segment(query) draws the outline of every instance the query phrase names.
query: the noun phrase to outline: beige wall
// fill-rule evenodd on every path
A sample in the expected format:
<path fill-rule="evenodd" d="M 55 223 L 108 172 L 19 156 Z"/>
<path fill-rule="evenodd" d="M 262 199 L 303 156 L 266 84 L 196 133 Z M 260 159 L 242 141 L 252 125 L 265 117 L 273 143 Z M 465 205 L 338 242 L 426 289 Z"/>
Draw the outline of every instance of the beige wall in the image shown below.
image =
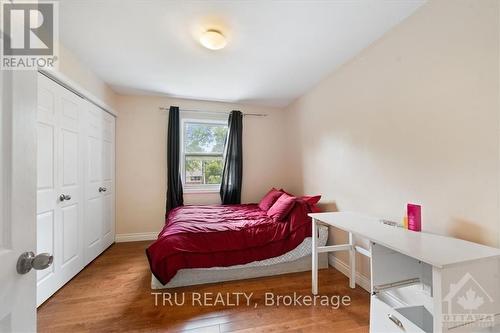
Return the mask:
<path fill-rule="evenodd" d="M 289 116 L 289 166 L 299 166 L 289 171 L 292 191 L 315 194 L 321 193 L 328 209 L 352 210 L 401 220 L 407 201 L 423 204 L 423 230 L 436 233 L 450 235 L 494 246 L 499 244 L 499 103 L 499 2 L 495 0 L 467 0 L 430 1 L 405 21 L 288 107 L 286 111 Z M 365 265 L 359 269 L 367 274 Z"/>
<path fill-rule="evenodd" d="M 117 96 L 113 90 L 93 72 L 89 69 L 86 64 L 63 45 L 59 45 L 58 71 L 60 72 L 73 81 L 92 94 L 101 101 L 112 108 L 117 112 L 116 103 Z"/>
<path fill-rule="evenodd" d="M 248 113 L 264 113 L 269 115 L 263 118 L 245 116 L 243 126 L 244 168 L 242 202 L 257 202 L 271 186 L 285 186 L 287 176 L 283 173 L 285 156 L 285 131 L 283 111 L 272 108 L 187 100 L 148 96 L 119 96 L 118 101 L 119 116 L 117 120 L 117 148 L 116 152 L 117 178 L 117 211 L 116 234 L 151 232 L 159 232 L 164 223 L 166 186 L 165 172 L 166 166 L 166 135 L 168 112 L 161 112 L 158 107 L 176 105 L 182 108 L 209 111 L 229 111 L 235 109 Z M 220 203 L 219 194 L 185 194 L 185 204 L 197 204 Z"/>
<path fill-rule="evenodd" d="M 59 71 L 120 112 L 117 121 L 117 233 L 157 232 L 163 224 L 165 193 L 165 142 L 167 114 L 159 111 L 158 106 L 178 105 L 182 108 L 209 110 L 224 110 L 239 109 L 245 112 L 269 113 L 267 118 L 244 118 L 244 169 L 243 202 L 255 202 L 272 186 L 283 186 L 296 193 L 322 194 L 326 209 L 355 210 L 400 220 L 407 202 L 417 202 L 423 205 L 423 227 L 427 231 L 451 235 L 491 245 L 499 242 L 499 121 L 499 6 L 496 0 L 444 0 L 429 2 L 412 16 L 327 78 L 283 111 L 279 109 L 148 96 L 118 96 L 68 50 L 61 46 Z M 187 194 L 184 201 L 188 204 L 219 203 L 219 194 Z"/>

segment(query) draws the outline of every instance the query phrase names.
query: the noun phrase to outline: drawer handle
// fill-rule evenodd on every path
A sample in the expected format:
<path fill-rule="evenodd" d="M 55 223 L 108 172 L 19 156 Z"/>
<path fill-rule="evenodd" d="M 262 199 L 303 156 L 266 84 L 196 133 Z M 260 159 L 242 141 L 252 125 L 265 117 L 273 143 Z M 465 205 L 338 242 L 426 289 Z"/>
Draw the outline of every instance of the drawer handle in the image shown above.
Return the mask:
<path fill-rule="evenodd" d="M 103 187 L 99 187 L 98 191 L 101 192 L 106 192 L 107 190 L 107 188 Z"/>
<path fill-rule="evenodd" d="M 71 200 L 71 196 L 70 195 L 62 194 L 59 196 L 59 200 L 62 202 L 66 200 Z"/>
<path fill-rule="evenodd" d="M 401 321 L 394 316 L 395 315 L 389 314 L 388 313 L 388 318 L 397 326 L 404 331 L 405 331 L 405 329 Z"/>

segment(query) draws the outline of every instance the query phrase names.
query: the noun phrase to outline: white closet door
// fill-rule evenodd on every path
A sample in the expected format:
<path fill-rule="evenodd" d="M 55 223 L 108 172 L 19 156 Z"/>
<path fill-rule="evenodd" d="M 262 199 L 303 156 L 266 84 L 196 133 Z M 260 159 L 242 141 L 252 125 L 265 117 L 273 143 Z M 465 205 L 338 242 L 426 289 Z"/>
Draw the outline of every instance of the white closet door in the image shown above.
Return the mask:
<path fill-rule="evenodd" d="M 38 140 L 37 145 L 37 167 L 38 171 L 37 182 L 37 253 L 47 252 L 54 255 L 54 264 L 48 269 L 37 272 L 37 304 L 39 305 L 76 274 L 83 267 L 82 229 L 83 214 L 82 207 L 82 185 L 81 150 L 82 114 L 81 109 L 82 99 L 39 73 L 38 80 L 38 108 L 37 116 L 38 120 L 37 129 Z M 65 194 L 64 200 L 59 199 Z"/>
<path fill-rule="evenodd" d="M 111 115 L 39 73 L 38 78 L 38 97 L 37 120 L 38 151 L 37 214 L 37 253 L 47 252 L 54 255 L 54 264 L 48 269 L 37 272 L 37 300 L 38 306 L 67 282 L 87 264 L 114 242 L 115 232 L 115 196 L 114 192 L 115 164 L 115 119 Z"/>
<path fill-rule="evenodd" d="M 103 131 L 102 110 L 88 102 L 86 104 L 86 154 L 85 199 L 86 203 L 85 210 L 86 214 L 85 231 L 85 260 L 87 264 L 93 260 L 102 251 L 103 247 L 104 201 L 104 196 L 102 191 L 104 170 L 103 169 Z"/>
<path fill-rule="evenodd" d="M 104 192 L 102 192 L 103 196 L 103 208 L 104 212 L 102 230 L 103 250 L 110 246 L 114 242 L 115 236 L 115 192 L 114 188 L 115 170 L 115 118 L 106 112 L 102 112 L 103 135 L 102 140 L 102 150 L 103 172 L 102 176 L 103 180 L 102 185 Z"/>
<path fill-rule="evenodd" d="M 82 140 L 83 120 L 83 100 L 72 92 L 60 87 L 60 112 L 59 153 L 57 157 L 58 168 L 59 200 L 61 229 L 59 234 L 61 247 L 60 252 L 61 285 L 67 282 L 83 268 L 83 261 L 83 192 Z M 67 199 L 61 200 L 63 195 Z"/>
<path fill-rule="evenodd" d="M 56 236 L 58 231 L 56 223 L 57 215 L 57 186 L 56 182 L 57 168 L 56 157 L 58 152 L 57 149 L 57 100 L 56 87 L 54 83 L 39 74 L 38 81 L 37 135 L 37 253 L 51 253 L 54 257 L 54 263 L 48 268 L 41 271 L 37 271 L 37 304 L 39 304 L 51 295 L 58 287 L 57 274 L 56 276 L 57 264 L 61 261 L 56 246 Z"/>

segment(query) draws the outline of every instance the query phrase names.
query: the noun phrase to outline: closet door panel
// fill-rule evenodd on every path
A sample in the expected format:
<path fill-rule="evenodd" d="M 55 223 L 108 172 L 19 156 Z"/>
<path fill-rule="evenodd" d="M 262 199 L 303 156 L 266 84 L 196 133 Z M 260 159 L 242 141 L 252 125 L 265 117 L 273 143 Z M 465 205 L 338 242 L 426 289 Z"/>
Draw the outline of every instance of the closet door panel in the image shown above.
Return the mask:
<path fill-rule="evenodd" d="M 39 97 L 37 113 L 37 205 L 38 213 L 41 214 L 49 211 L 53 211 L 55 207 L 55 202 L 54 198 L 56 189 L 56 164 L 55 157 L 57 153 L 56 148 L 56 110 L 56 97 L 49 82 L 43 80 L 39 80 Z"/>
<path fill-rule="evenodd" d="M 56 189 L 55 178 L 55 157 L 56 153 L 55 138 L 56 132 L 54 124 L 49 124 L 38 122 L 37 131 L 37 204 L 39 213 L 55 209 L 55 203 L 54 198 Z"/>
<path fill-rule="evenodd" d="M 86 101 L 86 175 L 85 180 L 86 184 L 85 197 L 86 204 L 85 233 L 85 244 L 84 248 L 85 254 L 85 261 L 88 263 L 101 253 L 103 244 L 102 239 L 102 230 L 104 218 L 103 201 L 103 195 L 98 189 L 103 186 L 102 182 L 103 174 L 103 150 L 102 137 L 103 139 L 102 128 L 103 128 L 101 110 L 90 103 Z"/>
<path fill-rule="evenodd" d="M 74 148 L 78 148 L 78 138 L 78 133 L 70 130 L 62 129 L 61 135 L 62 143 L 62 178 L 61 180 L 62 186 L 66 188 L 75 187 L 79 185 L 78 174 L 79 167 L 78 163 L 79 161 L 78 150 Z"/>
<path fill-rule="evenodd" d="M 103 149 L 103 182 L 107 183 L 106 185 L 112 186 L 113 176 L 113 158 L 114 160 L 113 151 L 113 142 L 105 140 L 104 139 L 102 143 Z"/>
<path fill-rule="evenodd" d="M 114 117 L 102 111 L 103 119 L 103 136 L 102 140 L 103 152 L 103 163 L 102 167 L 103 173 L 102 178 L 104 187 L 106 188 L 105 196 L 112 196 L 114 193 L 114 170 L 115 152 L 114 148 L 115 124 Z"/>
<path fill-rule="evenodd" d="M 48 79 L 44 77 L 39 77 L 38 82 L 38 90 L 37 99 L 38 97 L 37 106 L 37 121 L 44 123 L 55 123 L 56 110 L 55 107 L 56 101 L 55 90 L 55 84 Z"/>
<path fill-rule="evenodd" d="M 105 195 L 103 202 L 103 207 L 104 212 L 103 219 L 103 228 L 102 228 L 104 243 L 105 248 L 110 245 L 114 241 L 113 236 L 114 230 L 114 226 L 112 222 L 113 220 L 113 197 L 110 195 Z"/>
<path fill-rule="evenodd" d="M 73 261 L 78 260 L 79 254 L 79 250 L 78 246 L 79 242 L 78 237 L 79 237 L 78 218 L 78 205 L 74 204 L 62 208 L 62 234 L 63 238 L 62 255 L 62 266 L 63 268 L 72 263 Z"/>
<path fill-rule="evenodd" d="M 61 230 L 60 234 L 61 252 L 61 272 L 60 276 L 61 284 L 67 283 L 83 266 L 82 228 L 83 220 L 82 200 L 83 180 L 81 150 L 83 100 L 79 97 L 60 86 L 60 109 L 59 162 L 59 196 L 66 195 L 67 199 L 61 200 L 59 197 L 61 212 Z"/>
<path fill-rule="evenodd" d="M 88 163 L 89 167 L 88 178 L 88 185 L 94 187 L 99 185 L 102 181 L 102 143 L 100 139 L 95 137 L 88 137 L 88 156 L 89 158 Z"/>
<path fill-rule="evenodd" d="M 37 147 L 37 253 L 47 252 L 54 256 L 54 262 L 48 269 L 37 272 L 37 304 L 39 305 L 75 275 L 83 266 L 83 249 L 82 245 L 83 211 L 82 206 L 83 194 L 82 141 L 82 105 L 83 99 L 41 74 L 38 74 Z"/>
<path fill-rule="evenodd" d="M 115 118 L 111 115 L 104 111 L 101 111 L 103 128 L 102 132 L 103 136 L 103 139 L 109 142 L 113 142 L 115 137 Z"/>
<path fill-rule="evenodd" d="M 101 240 L 101 227 L 103 223 L 103 205 L 102 198 L 93 198 L 88 201 L 87 221 L 88 233 L 88 241 L 87 246 L 91 249 L 99 245 Z M 98 250 L 95 250 L 97 254 Z"/>
<path fill-rule="evenodd" d="M 114 117 L 105 112 L 102 112 L 103 120 L 103 137 L 102 141 L 103 149 L 103 187 L 107 190 L 103 193 L 104 219 L 102 228 L 103 248 L 104 249 L 111 245 L 114 241 L 115 230 L 114 229 L 114 197 L 114 172 L 115 164 L 114 166 L 115 156 L 114 142 L 115 132 L 115 122 Z"/>
<path fill-rule="evenodd" d="M 54 255 L 54 263 L 48 268 L 44 270 L 36 272 L 37 280 L 37 303 L 39 304 L 53 293 L 58 287 L 58 279 L 57 274 L 60 263 L 59 252 L 57 243 L 59 228 L 58 221 L 60 212 L 58 208 L 57 193 L 57 174 L 58 170 L 57 160 L 58 148 L 57 144 L 58 130 L 58 116 L 57 118 L 58 100 L 55 84 L 47 78 L 38 76 L 38 85 L 37 124 L 37 246 L 36 253 L 49 253 Z"/>
<path fill-rule="evenodd" d="M 48 212 L 38 213 L 37 216 L 37 253 L 54 253 L 54 240 L 55 220 L 54 211 L 46 211 Z M 54 276 L 54 269 L 53 265 L 45 270 L 37 271 L 37 285 L 40 289 L 40 285 L 44 283 L 50 283 L 49 279 Z"/>

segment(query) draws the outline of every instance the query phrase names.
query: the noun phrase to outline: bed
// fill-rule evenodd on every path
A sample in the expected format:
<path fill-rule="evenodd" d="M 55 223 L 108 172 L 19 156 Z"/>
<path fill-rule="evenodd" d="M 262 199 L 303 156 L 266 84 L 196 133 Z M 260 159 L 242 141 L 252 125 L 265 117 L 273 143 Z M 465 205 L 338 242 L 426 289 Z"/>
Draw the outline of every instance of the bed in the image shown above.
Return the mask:
<path fill-rule="evenodd" d="M 256 204 L 229 205 L 186 206 L 176 208 L 169 213 L 166 223 L 158 238 L 146 251 L 152 273 L 152 281 L 151 285 L 153 289 L 167 288 L 280 274 L 307 270 L 311 270 L 311 221 L 307 215 L 311 210 L 310 206 L 298 199 L 285 219 L 278 221 L 270 217 Z M 319 241 L 322 245 L 326 244 L 328 232 L 326 228 L 320 228 Z M 320 260 L 320 267 L 327 267 L 327 258 L 323 256 Z"/>

